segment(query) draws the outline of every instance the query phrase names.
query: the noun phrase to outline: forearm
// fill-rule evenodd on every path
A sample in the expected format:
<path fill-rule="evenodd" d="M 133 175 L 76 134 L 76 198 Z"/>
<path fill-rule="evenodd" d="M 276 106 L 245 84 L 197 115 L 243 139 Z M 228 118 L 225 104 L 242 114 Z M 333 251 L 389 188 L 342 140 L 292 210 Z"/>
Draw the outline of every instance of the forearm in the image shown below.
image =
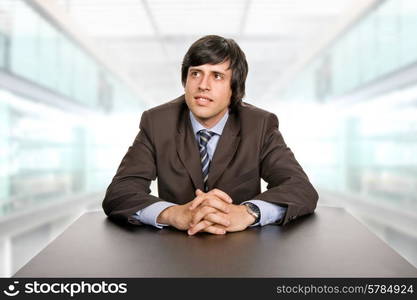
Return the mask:
<path fill-rule="evenodd" d="M 312 213 L 316 207 L 318 199 L 318 194 L 310 182 L 306 179 L 298 177 L 291 177 L 279 185 L 271 187 L 268 186 L 268 190 L 258 195 L 254 198 L 285 207 L 286 207 L 286 211 L 280 223 L 284 225 L 288 222 L 300 216 Z"/>
<path fill-rule="evenodd" d="M 133 224 L 140 225 L 140 221 L 130 217 L 135 213 L 153 204 L 163 200 L 163 199 L 150 195 L 146 189 L 140 184 L 141 179 L 129 180 L 125 179 L 117 182 L 116 177 L 109 186 L 102 204 L 103 209 L 107 216 L 117 221 L 126 221 Z"/>

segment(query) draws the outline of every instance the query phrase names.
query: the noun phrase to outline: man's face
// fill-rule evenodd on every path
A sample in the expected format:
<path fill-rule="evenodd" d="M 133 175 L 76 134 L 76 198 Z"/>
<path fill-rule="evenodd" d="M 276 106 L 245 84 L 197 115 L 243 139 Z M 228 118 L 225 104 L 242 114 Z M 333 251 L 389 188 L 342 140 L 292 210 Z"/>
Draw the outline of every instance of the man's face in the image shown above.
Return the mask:
<path fill-rule="evenodd" d="M 210 128 L 216 124 L 224 115 L 227 110 L 231 100 L 232 91 L 231 88 L 231 82 L 232 70 L 228 69 L 229 65 L 229 60 L 222 63 L 213 65 L 211 64 L 206 64 L 198 66 L 190 66 L 188 70 L 187 78 L 185 86 L 185 96 L 186 102 L 189 108 L 200 123 L 207 128 Z"/>

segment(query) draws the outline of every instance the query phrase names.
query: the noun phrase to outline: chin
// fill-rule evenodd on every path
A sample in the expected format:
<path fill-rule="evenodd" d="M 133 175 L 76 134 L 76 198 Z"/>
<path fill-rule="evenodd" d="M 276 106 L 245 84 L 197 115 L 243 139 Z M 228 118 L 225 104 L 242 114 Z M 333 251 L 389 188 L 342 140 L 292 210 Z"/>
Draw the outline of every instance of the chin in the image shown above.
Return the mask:
<path fill-rule="evenodd" d="M 203 118 L 208 118 L 212 115 L 210 111 L 207 110 L 209 109 L 202 107 L 191 107 L 191 111 L 192 111 L 194 115 Z"/>
<path fill-rule="evenodd" d="M 211 114 L 205 113 L 193 112 L 196 117 L 203 120 L 209 119 L 213 116 Z"/>

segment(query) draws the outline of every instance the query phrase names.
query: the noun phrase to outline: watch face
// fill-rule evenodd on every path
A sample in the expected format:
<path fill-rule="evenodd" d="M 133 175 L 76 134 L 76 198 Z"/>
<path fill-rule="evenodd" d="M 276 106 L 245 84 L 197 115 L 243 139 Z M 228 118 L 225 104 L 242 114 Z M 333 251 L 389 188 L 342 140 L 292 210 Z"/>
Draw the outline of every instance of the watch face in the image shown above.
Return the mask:
<path fill-rule="evenodd" d="M 255 223 L 259 222 L 260 218 L 260 211 L 258 206 L 252 203 L 249 202 L 244 204 L 249 208 L 252 213 L 252 214 L 255 218 L 255 222 L 253 223 Z"/>

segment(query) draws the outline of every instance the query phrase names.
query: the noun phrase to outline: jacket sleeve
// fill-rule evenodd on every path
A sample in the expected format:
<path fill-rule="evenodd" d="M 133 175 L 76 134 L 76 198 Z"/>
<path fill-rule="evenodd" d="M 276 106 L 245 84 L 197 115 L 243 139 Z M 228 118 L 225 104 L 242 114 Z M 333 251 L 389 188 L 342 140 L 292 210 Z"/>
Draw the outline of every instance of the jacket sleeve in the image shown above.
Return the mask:
<path fill-rule="evenodd" d="M 121 162 L 116 174 L 107 189 L 102 205 L 104 211 L 109 218 L 124 223 L 128 222 L 132 224 L 139 225 L 143 224 L 138 219 L 133 217 L 136 212 L 152 204 L 163 200 L 157 197 L 150 195 L 150 185 L 151 181 L 156 179 L 155 149 L 152 140 L 152 127 L 147 110 L 142 115 L 140 125 L 140 130 L 133 143 L 128 150 Z"/>
<path fill-rule="evenodd" d="M 315 210 L 318 199 L 318 194 L 300 165 L 295 158 L 292 152 L 285 142 L 278 128 L 278 119 L 273 113 L 265 121 L 263 135 L 263 143 L 261 151 L 260 163 L 261 169 L 261 177 L 268 183 L 266 191 L 253 198 L 259 199 L 287 207 L 287 212 L 279 224 L 284 225 L 300 216 L 311 213 Z"/>

